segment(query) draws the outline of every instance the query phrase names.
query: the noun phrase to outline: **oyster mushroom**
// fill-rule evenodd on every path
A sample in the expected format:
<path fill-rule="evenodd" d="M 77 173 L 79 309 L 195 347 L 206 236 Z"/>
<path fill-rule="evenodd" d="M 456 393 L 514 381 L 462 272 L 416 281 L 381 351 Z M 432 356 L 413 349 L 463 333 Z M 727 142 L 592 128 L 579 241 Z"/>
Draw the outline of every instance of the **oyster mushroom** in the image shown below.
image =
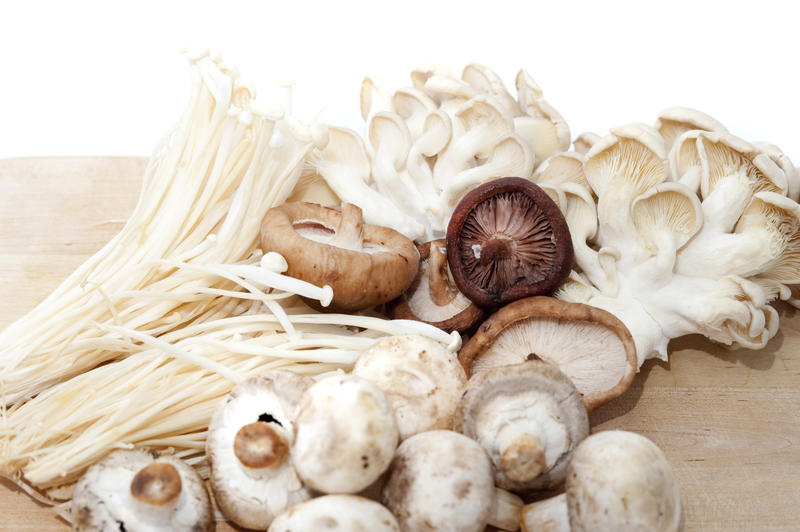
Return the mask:
<path fill-rule="evenodd" d="M 215 528 L 210 500 L 201 478 L 189 465 L 174 457 L 138 450 L 117 450 L 89 469 L 76 485 L 71 505 L 74 530 L 85 532 L 114 530 L 145 531 L 184 531 L 189 532 L 210 531 Z"/>
<path fill-rule="evenodd" d="M 446 240 L 440 239 L 423 244 L 418 247 L 420 258 L 419 272 L 407 291 L 391 304 L 391 316 L 396 319 L 412 319 L 428 323 L 447 332 L 465 332 L 472 328 L 484 315 L 483 311 L 457 290 L 448 267 L 446 252 Z"/>
<path fill-rule="evenodd" d="M 378 341 L 361 354 L 353 370 L 353 374 L 370 380 L 382 389 L 392 406 L 401 440 L 423 431 L 450 427 L 457 404 L 467 380 L 466 373 L 455 355 L 439 343 L 421 336 L 404 335 L 387 337 Z"/>
<path fill-rule="evenodd" d="M 230 520 L 241 526 L 256 529 L 265 529 L 276 515 L 284 509 L 309 498 L 311 494 L 298 477 L 289 459 L 289 449 L 293 436 L 293 425 L 298 403 L 304 391 L 314 383 L 313 379 L 286 371 L 275 370 L 246 380 L 236 386 L 215 411 L 210 422 L 206 444 L 206 455 L 211 469 L 210 482 L 220 511 Z"/>
<path fill-rule="evenodd" d="M 291 203 L 270 209 L 263 220 L 261 228 L 261 245 L 264 252 L 276 251 L 285 257 L 289 267 L 286 274 L 319 286 L 328 285 L 333 289 L 333 298 L 328 310 L 348 312 L 357 311 L 395 299 L 406 290 L 418 271 L 419 255 L 412 241 L 392 229 L 364 224 L 360 208 L 348 203 L 343 204 L 341 212 L 318 205 L 306 203 Z M 306 303 L 321 311 L 318 302 L 308 299 Z"/>
<path fill-rule="evenodd" d="M 399 532 L 400 529 L 396 519 L 387 508 L 376 502 L 360 496 L 352 495 L 325 495 L 299 504 L 285 511 L 275 519 L 269 528 L 269 532 L 295 532 L 324 530 L 334 532 L 368 531 L 373 532 Z"/>
<path fill-rule="evenodd" d="M 292 460 L 299 475 L 308 485 L 323 493 L 357 493 L 376 481 L 389 465 L 398 443 L 398 432 L 391 404 L 380 388 L 369 380 L 353 375 L 340 374 L 323 378 L 308 389 L 301 400 L 295 424 L 295 438 L 292 453 Z"/>
<path fill-rule="evenodd" d="M 599 530 L 673 532 L 679 529 L 681 517 L 680 493 L 671 469 L 663 453 L 653 442 L 641 435 L 624 431 L 604 431 L 586 438 L 576 449 L 568 468 L 566 494 L 525 506 L 521 512 L 522 530 L 531 532 L 544 529 L 560 532 L 575 532 Z"/>
<path fill-rule="evenodd" d="M 485 321 L 459 353 L 459 359 L 470 376 L 490 368 L 521 363 L 531 358 L 539 358 L 556 366 L 571 379 L 590 411 L 620 395 L 628 388 L 638 367 L 634 343 L 630 333 L 621 321 L 608 312 L 588 305 L 567 302 L 547 297 L 533 297 L 517 301 L 502 308 Z"/>
<path fill-rule="evenodd" d="M 551 364 L 536 359 L 521 364 L 497 367 L 481 372 L 470 379 L 455 414 L 454 429 L 477 441 L 491 458 L 495 473 L 495 482 L 498 487 L 517 492 L 553 488 L 563 482 L 572 451 L 589 433 L 588 414 L 579 394 L 568 377 Z"/>
<path fill-rule="evenodd" d="M 486 307 L 497 307 L 522 297 L 550 293 L 567 277 L 572 266 L 573 250 L 568 226 L 558 207 L 541 188 L 527 180 L 519 178 L 504 178 L 489 182 L 474 189 L 465 196 L 457 206 L 448 226 L 447 235 L 447 250 L 448 262 L 455 282 L 460 291 L 478 305 Z"/>
<path fill-rule="evenodd" d="M 381 496 L 382 502 L 395 515 L 403 532 L 431 531 L 464 532 L 480 532 L 488 524 L 504 530 L 517 530 L 519 526 L 519 512 L 523 503 L 519 497 L 494 487 L 490 460 L 478 443 L 460 433 L 444 430 L 435 430 L 417 434 L 401 443 L 393 460 Z"/>

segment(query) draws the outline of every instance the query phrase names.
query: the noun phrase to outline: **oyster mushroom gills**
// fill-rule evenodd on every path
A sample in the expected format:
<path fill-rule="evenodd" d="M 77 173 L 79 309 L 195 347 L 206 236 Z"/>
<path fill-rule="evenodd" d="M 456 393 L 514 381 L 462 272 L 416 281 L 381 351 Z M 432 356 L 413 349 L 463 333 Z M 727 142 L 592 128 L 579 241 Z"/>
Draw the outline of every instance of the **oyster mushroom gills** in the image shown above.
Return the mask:
<path fill-rule="evenodd" d="M 192 467 L 174 457 L 138 450 L 119 450 L 112 453 L 89 469 L 76 485 L 71 504 L 71 513 L 74 530 L 84 532 L 99 532 L 123 530 L 153 532 L 187 532 L 210 531 L 214 530 L 214 523 L 211 503 L 202 480 Z"/>
<path fill-rule="evenodd" d="M 293 426 L 301 395 L 315 382 L 310 378 L 287 371 L 273 370 L 248 379 L 237 385 L 216 409 L 210 421 L 206 443 L 206 456 L 210 466 L 210 482 L 218 507 L 226 518 L 243 527 L 257 529 L 266 529 L 276 515 L 284 509 L 311 497 L 311 492 L 300 480 L 291 463 L 289 453 L 293 438 Z"/>
<path fill-rule="evenodd" d="M 522 363 L 527 360 L 540 359 L 556 366 L 570 378 L 590 411 L 620 395 L 629 387 L 637 371 L 636 352 L 633 339 L 624 324 L 609 312 L 587 305 L 571 303 L 548 297 L 539 296 L 516 301 L 498 310 L 483 323 L 459 353 L 459 359 L 470 376 L 491 368 Z"/>
<path fill-rule="evenodd" d="M 420 256 L 419 272 L 407 291 L 390 305 L 390 312 L 394 319 L 412 319 L 426 322 L 447 332 L 457 331 L 461 333 L 469 331 L 484 315 L 483 311 L 457 290 L 447 263 L 446 242 L 443 238 L 417 246 Z"/>
<path fill-rule="evenodd" d="M 387 508 L 376 502 L 366 498 L 354 495 L 325 495 L 299 504 L 285 511 L 275 519 L 270 527 L 268 532 L 299 532 L 310 531 L 352 532 L 356 531 L 371 532 L 399 532 L 400 529 L 396 519 Z"/>
<path fill-rule="evenodd" d="M 448 263 L 458 290 L 482 307 L 498 307 L 520 298 L 550 293 L 566 278 L 572 268 L 573 250 L 568 226 L 559 208 L 540 187 L 525 179 L 517 178 L 505 178 L 491 181 L 470 191 L 456 207 L 447 229 L 447 251 Z"/>
<path fill-rule="evenodd" d="M 329 285 L 333 290 L 333 299 L 328 307 L 321 306 L 319 302 L 306 298 L 306 302 L 317 310 L 355 312 L 390 301 L 405 292 L 418 272 L 419 254 L 412 241 L 392 229 L 364 224 L 361 209 L 349 203 L 343 204 L 341 211 L 309 203 L 288 203 L 269 210 L 264 217 L 261 228 L 261 246 L 264 252 L 277 252 L 285 258 L 288 266 L 286 274 L 319 286 Z"/>

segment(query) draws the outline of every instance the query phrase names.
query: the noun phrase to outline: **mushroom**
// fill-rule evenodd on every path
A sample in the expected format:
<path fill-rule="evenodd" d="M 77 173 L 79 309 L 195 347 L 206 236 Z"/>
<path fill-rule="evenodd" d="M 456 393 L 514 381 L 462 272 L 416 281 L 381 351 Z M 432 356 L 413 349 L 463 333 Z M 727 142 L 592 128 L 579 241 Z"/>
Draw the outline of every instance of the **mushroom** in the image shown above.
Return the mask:
<path fill-rule="evenodd" d="M 71 505 L 71 512 L 74 530 L 85 532 L 96 531 L 184 531 L 188 532 L 211 531 L 215 528 L 211 503 L 201 478 L 191 467 L 175 457 L 141 450 L 119 450 L 111 453 L 106 458 L 89 468 L 76 485 Z"/>
<path fill-rule="evenodd" d="M 620 395 L 628 388 L 638 367 L 633 338 L 623 323 L 609 312 L 583 304 L 567 302 L 548 297 L 533 297 L 517 301 L 502 308 L 486 320 L 459 353 L 459 359 L 470 376 L 493 367 L 518 364 L 532 358 L 539 358 L 556 366 L 571 379 L 590 411 Z"/>
<path fill-rule="evenodd" d="M 292 453 L 292 460 L 301 479 L 316 490 L 326 493 L 357 493 L 372 484 L 388 467 L 398 443 L 398 431 L 390 402 L 379 387 L 370 381 L 355 375 L 336 374 L 323 378 L 308 389 L 301 400 L 295 424 L 295 438 Z"/>
<path fill-rule="evenodd" d="M 548 530 L 569 532 L 594 531 L 598 530 L 672 532 L 679 530 L 681 518 L 680 492 L 669 464 L 661 450 L 646 437 L 630 432 L 616 430 L 599 432 L 587 438 L 576 448 L 568 468 L 565 494 L 550 500 L 537 502 L 524 507 L 521 513 L 522 531 Z"/>
<path fill-rule="evenodd" d="M 715 131 L 726 132 L 727 130 L 724 125 L 709 115 L 698 110 L 685 107 L 672 107 L 664 110 L 660 113 L 656 122 L 655 127 L 664 139 L 666 146 L 668 150 L 683 133 L 693 130 Z"/>
<path fill-rule="evenodd" d="M 416 335 L 384 337 L 361 354 L 354 367 L 353 374 L 370 380 L 383 390 L 393 409 L 401 441 L 422 431 L 451 427 L 455 410 L 467 379 L 466 375 L 456 356 L 441 344 L 425 337 Z"/>
<path fill-rule="evenodd" d="M 591 132 L 582 132 L 573 142 L 574 148 L 576 152 L 580 154 L 585 155 L 592 147 L 597 141 L 601 139 L 601 136 L 595 133 Z"/>
<path fill-rule="evenodd" d="M 400 529 L 396 519 L 386 507 L 374 501 L 355 495 L 325 495 L 296 505 L 280 514 L 268 529 L 269 532 L 293 532 L 312 531 L 351 532 L 355 531 L 372 532 L 399 532 Z"/>
<path fill-rule="evenodd" d="M 494 487 L 491 463 L 485 452 L 477 442 L 459 433 L 445 430 L 435 430 L 417 434 L 401 443 L 393 460 L 381 496 L 382 502 L 395 515 L 403 532 L 431 531 L 466 532 L 480 532 L 488 524 L 504 530 L 517 530 L 519 526 L 519 512 L 523 503 L 519 497 Z"/>
<path fill-rule="evenodd" d="M 261 245 L 264 252 L 275 251 L 285 257 L 289 267 L 286 274 L 319 286 L 328 285 L 333 289 L 333 299 L 327 310 L 353 312 L 392 300 L 404 292 L 412 282 L 418 270 L 419 255 L 412 241 L 392 229 L 364 224 L 360 207 L 344 203 L 341 212 L 318 205 L 306 203 L 289 203 L 269 210 L 261 225 Z M 319 303 L 310 299 L 305 300 L 311 306 L 321 311 Z"/>
<path fill-rule="evenodd" d="M 589 433 L 588 414 L 579 394 L 570 379 L 556 367 L 544 361 L 534 359 L 517 365 L 501 366 L 483 371 L 470 379 L 456 411 L 453 428 L 478 442 L 491 458 L 495 473 L 495 483 L 498 487 L 516 492 L 555 488 L 563 482 L 572 451 Z"/>
<path fill-rule="evenodd" d="M 226 518 L 245 528 L 266 529 L 274 517 L 284 509 L 309 498 L 311 494 L 298 477 L 289 459 L 289 450 L 293 436 L 293 425 L 298 404 L 303 392 L 314 383 L 313 379 L 287 371 L 275 370 L 248 379 L 237 385 L 216 409 L 210 421 L 206 443 L 206 454 L 211 470 L 210 481 L 218 506 Z"/>
<path fill-rule="evenodd" d="M 447 250 L 448 262 L 455 282 L 460 291 L 478 305 L 486 307 L 496 307 L 524 297 L 550 293 L 567 277 L 572 266 L 573 250 L 568 226 L 557 206 L 540 187 L 527 180 L 519 178 L 504 178 L 489 182 L 474 189 L 463 198 L 456 208 L 447 229 Z"/>
<path fill-rule="evenodd" d="M 484 315 L 483 311 L 457 290 L 447 263 L 446 242 L 443 238 L 423 244 L 418 247 L 420 258 L 419 272 L 407 291 L 390 305 L 391 316 L 396 319 L 411 319 L 426 322 L 447 332 L 457 331 L 463 333 L 472 328 Z"/>

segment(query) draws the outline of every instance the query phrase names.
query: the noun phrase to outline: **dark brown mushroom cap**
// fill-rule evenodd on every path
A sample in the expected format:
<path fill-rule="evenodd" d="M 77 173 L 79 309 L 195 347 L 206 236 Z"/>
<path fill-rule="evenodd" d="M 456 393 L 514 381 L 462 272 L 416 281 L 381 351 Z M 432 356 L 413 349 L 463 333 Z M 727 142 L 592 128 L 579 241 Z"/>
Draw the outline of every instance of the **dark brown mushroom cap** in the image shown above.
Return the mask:
<path fill-rule="evenodd" d="M 484 315 L 484 311 L 461 294 L 451 280 L 445 252 L 447 240 L 439 239 L 419 245 L 420 264 L 418 273 L 408 290 L 389 305 L 390 315 L 395 319 L 411 319 L 430 324 L 449 333 L 455 331 L 462 333 L 471 329 Z"/>
<path fill-rule="evenodd" d="M 457 205 L 447 228 L 447 250 L 448 262 L 455 282 L 461 292 L 477 304 L 486 307 L 497 307 L 520 298 L 550 293 L 565 279 L 572 267 L 573 251 L 568 225 L 558 207 L 541 188 L 526 179 L 509 177 L 490 181 L 470 191 Z"/>
<path fill-rule="evenodd" d="M 516 301 L 502 308 L 483 322 L 459 353 L 459 359 L 469 375 L 497 366 L 518 364 L 524 361 L 539 358 L 556 366 L 570 378 L 582 396 L 589 411 L 619 396 L 630 386 L 638 367 L 634 341 L 629 331 L 619 319 L 602 309 L 579 303 L 570 303 L 549 297 L 539 296 Z"/>
<path fill-rule="evenodd" d="M 300 202 L 285 204 L 267 211 L 261 226 L 261 246 L 264 252 L 274 251 L 282 255 L 289 265 L 286 274 L 319 286 L 330 285 L 334 293 L 332 304 L 324 309 L 316 301 L 306 300 L 309 305 L 320 311 L 353 312 L 390 301 L 404 292 L 416 276 L 419 263 L 419 255 L 412 241 L 393 229 L 363 224 L 360 209 L 347 203 L 340 211 L 314 204 Z M 316 232 L 321 238 L 307 238 L 300 233 L 305 230 Z M 340 242 L 345 242 L 348 247 L 339 247 Z"/>

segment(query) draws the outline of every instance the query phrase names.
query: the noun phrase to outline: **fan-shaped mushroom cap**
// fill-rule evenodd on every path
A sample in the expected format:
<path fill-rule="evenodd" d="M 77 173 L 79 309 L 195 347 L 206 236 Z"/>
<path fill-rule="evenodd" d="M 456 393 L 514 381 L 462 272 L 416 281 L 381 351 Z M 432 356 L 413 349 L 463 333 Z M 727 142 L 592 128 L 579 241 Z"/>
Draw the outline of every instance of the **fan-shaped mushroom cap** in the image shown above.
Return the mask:
<path fill-rule="evenodd" d="M 210 481 L 219 509 L 231 521 L 248 528 L 265 529 L 280 511 L 312 496 L 299 479 L 289 459 L 289 450 L 293 437 L 293 425 L 300 397 L 314 383 L 313 379 L 286 371 L 275 370 L 248 379 L 237 385 L 219 406 L 212 416 L 206 442 L 206 454 L 211 470 Z"/>
<path fill-rule="evenodd" d="M 547 297 L 533 297 L 517 301 L 502 308 L 485 321 L 459 353 L 459 358 L 470 376 L 486 369 L 506 365 L 518 364 L 527 360 L 531 354 L 555 365 L 570 378 L 582 397 L 589 411 L 622 394 L 630 385 L 638 368 L 635 348 L 632 337 L 621 321 L 606 311 L 578 303 L 569 303 Z"/>
<path fill-rule="evenodd" d="M 528 141 L 535 154 L 537 161 L 541 161 L 558 152 L 566 151 L 569 147 L 571 137 L 569 128 L 562 115 L 543 99 L 541 89 L 525 70 L 520 70 L 516 78 L 516 86 L 518 94 L 519 106 L 525 116 L 515 118 L 514 124 L 516 132 Z"/>
<path fill-rule="evenodd" d="M 269 532 L 302 532 L 306 531 L 357 532 L 399 532 L 400 529 L 396 519 L 387 508 L 376 502 L 356 495 L 325 495 L 296 505 L 286 510 L 275 519 L 269 528 Z"/>
<path fill-rule="evenodd" d="M 655 127 L 664 139 L 666 147 L 669 150 L 677 138 L 687 131 L 697 130 L 726 132 L 727 130 L 724 125 L 709 115 L 698 110 L 685 107 L 672 107 L 664 110 L 660 113 L 656 122 Z"/>
<path fill-rule="evenodd" d="M 90 532 L 125 530 L 151 532 L 164 531 L 188 532 L 209 531 L 214 529 L 213 514 L 208 494 L 201 478 L 189 465 L 174 457 L 138 450 L 119 450 L 113 452 L 88 470 L 76 485 L 71 505 L 71 512 L 75 530 Z"/>
<path fill-rule="evenodd" d="M 398 432 L 392 407 L 382 390 L 369 380 L 353 375 L 342 374 L 325 377 L 308 389 L 301 400 L 295 424 L 295 438 L 292 453 L 292 460 L 301 479 L 316 490 L 326 493 L 357 493 L 372 484 L 388 467 L 398 443 Z"/>
<path fill-rule="evenodd" d="M 595 143 L 601 139 L 601 136 L 595 133 L 591 132 L 584 132 L 574 139 L 573 143 L 575 151 L 579 153 L 584 155 L 592 148 Z"/>
<path fill-rule="evenodd" d="M 469 381 L 456 411 L 453 428 L 477 441 L 489 455 L 494 465 L 496 486 L 517 492 L 557 487 L 564 480 L 568 463 L 574 447 L 589 434 L 589 423 L 587 411 L 577 390 L 568 377 L 552 364 L 538 360 L 531 360 L 520 364 L 491 368 L 474 375 Z"/>

